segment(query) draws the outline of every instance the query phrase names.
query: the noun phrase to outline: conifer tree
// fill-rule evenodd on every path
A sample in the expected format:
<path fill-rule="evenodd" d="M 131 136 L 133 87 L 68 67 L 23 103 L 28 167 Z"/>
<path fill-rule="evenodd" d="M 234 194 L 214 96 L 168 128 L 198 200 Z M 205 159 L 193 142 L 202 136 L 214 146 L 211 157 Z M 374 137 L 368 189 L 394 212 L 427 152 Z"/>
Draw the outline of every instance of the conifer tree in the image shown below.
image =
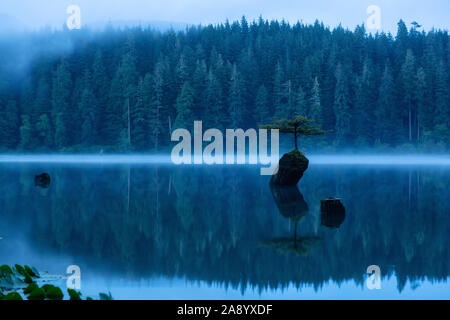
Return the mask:
<path fill-rule="evenodd" d="M 417 112 L 416 137 L 417 141 L 420 141 L 423 134 L 432 130 L 432 125 L 430 122 L 428 103 L 426 97 L 426 85 L 427 87 L 426 78 L 426 74 L 423 68 L 419 68 L 418 72 L 417 70 L 415 89 L 416 87 L 415 94 L 415 101 L 417 104 Z"/>
<path fill-rule="evenodd" d="M 206 63 L 202 60 L 197 62 L 196 68 L 192 78 L 192 87 L 195 93 L 194 100 L 194 106 L 193 110 L 196 117 L 200 119 L 203 114 L 205 114 L 206 97 L 207 81 L 208 75 Z"/>
<path fill-rule="evenodd" d="M 351 118 L 349 101 L 350 99 L 349 94 L 349 90 L 348 81 L 344 72 L 341 65 L 339 64 L 336 70 L 336 86 L 335 91 L 334 112 L 336 116 L 335 137 L 335 144 L 342 145 L 349 141 L 351 133 Z"/>
<path fill-rule="evenodd" d="M 289 110 L 288 109 L 288 104 L 286 94 L 286 80 L 284 71 L 279 61 L 276 66 L 274 78 L 273 101 L 274 101 L 275 117 L 280 118 L 284 118 L 288 117 Z"/>
<path fill-rule="evenodd" d="M 8 149 L 13 149 L 17 146 L 19 138 L 19 114 L 16 101 L 10 100 L 3 109 L 0 105 L 0 145 Z"/>
<path fill-rule="evenodd" d="M 436 118 L 446 119 L 446 124 L 450 130 L 450 115 L 449 94 L 450 94 L 449 90 L 444 62 L 442 60 L 436 68 L 436 73 L 435 96 L 436 98 L 435 102 Z"/>
<path fill-rule="evenodd" d="M 377 106 L 375 114 L 376 119 L 375 128 L 375 132 L 376 140 L 382 143 L 389 143 L 395 138 L 398 142 L 401 138 L 401 120 L 400 115 L 395 112 L 395 101 L 394 80 L 389 67 L 386 64 L 381 81 L 378 98 Z M 394 125 L 396 121 L 398 125 Z"/>
<path fill-rule="evenodd" d="M 269 114 L 268 96 L 268 92 L 264 85 L 261 85 L 258 90 L 255 101 L 255 111 L 257 115 L 256 118 L 257 122 L 261 124 L 268 120 Z"/>
<path fill-rule="evenodd" d="M 415 67 L 415 59 L 412 50 L 408 49 L 406 56 L 405 61 L 402 66 L 401 71 L 400 78 L 401 76 L 402 95 L 403 97 L 402 102 L 407 115 L 408 140 L 411 141 L 413 140 L 413 119 L 415 115 L 415 105 L 414 101 L 415 83 L 415 74 L 416 76 Z"/>
<path fill-rule="evenodd" d="M 316 76 L 313 83 L 311 95 L 309 100 L 310 106 L 310 115 L 312 119 L 318 123 L 322 123 L 323 119 L 323 112 L 321 104 L 320 95 L 320 87 L 319 82 L 317 77 Z"/>
<path fill-rule="evenodd" d="M 121 84 L 120 75 L 117 71 L 111 83 L 111 85 L 108 96 L 108 103 L 104 112 L 102 128 L 103 128 L 104 141 L 106 145 L 117 145 L 119 141 L 120 134 L 123 128 L 122 119 L 122 107 L 124 103 Z"/>
<path fill-rule="evenodd" d="M 69 136 L 72 124 L 71 119 L 72 112 L 75 112 L 70 107 L 70 101 L 72 86 L 72 81 L 67 62 L 64 59 L 58 66 L 53 78 L 52 99 L 52 117 L 55 124 L 55 146 L 59 149 L 69 146 L 71 136 Z"/>
<path fill-rule="evenodd" d="M 229 103 L 230 125 L 233 128 L 237 128 L 241 127 L 243 120 L 243 112 L 242 107 L 243 109 L 242 88 L 242 81 L 241 76 L 238 70 L 236 65 L 234 65 L 231 79 Z"/>
<path fill-rule="evenodd" d="M 176 102 L 177 116 L 174 124 L 174 128 L 181 128 L 191 130 L 193 126 L 194 116 L 193 110 L 194 106 L 194 91 L 189 82 L 185 82 L 182 88 L 179 96 Z"/>
<path fill-rule="evenodd" d="M 135 150 L 145 150 L 145 148 L 148 144 L 147 137 L 148 123 L 147 118 L 149 114 L 149 105 L 145 103 L 147 99 L 146 96 L 144 81 L 145 80 L 141 79 L 138 86 L 136 98 L 136 102 L 132 112 L 132 124 L 131 137 L 132 145 Z"/>
<path fill-rule="evenodd" d="M 82 94 L 81 100 L 79 105 L 79 109 L 81 113 L 82 124 L 81 127 L 81 140 L 82 144 L 87 145 L 94 145 L 98 140 L 98 130 L 99 126 L 98 117 L 98 105 L 95 97 L 90 88 L 85 88 Z"/>
<path fill-rule="evenodd" d="M 103 124 L 105 121 L 105 114 L 108 107 L 109 85 L 108 75 L 107 75 L 102 53 L 99 49 L 96 53 L 93 65 L 92 78 L 92 92 L 94 95 L 97 102 L 98 108 L 97 112 L 98 114 L 98 123 L 101 124 L 98 129 L 99 141 L 97 142 L 103 142 L 105 136 L 105 132 L 103 130 Z"/>
<path fill-rule="evenodd" d="M 29 115 L 23 115 L 21 120 L 20 133 L 20 140 L 19 149 L 26 150 L 30 148 L 32 140 L 32 132 L 33 130 Z"/>
<path fill-rule="evenodd" d="M 224 98 L 222 88 L 217 78 L 211 69 L 208 76 L 208 81 L 206 93 L 206 111 L 204 116 L 205 120 L 205 124 L 209 127 L 214 128 L 221 128 L 224 123 L 225 118 L 224 114 L 223 105 Z"/>
<path fill-rule="evenodd" d="M 310 113 L 309 110 L 308 102 L 306 98 L 306 95 L 302 87 L 303 86 L 299 86 L 296 97 L 294 111 L 292 116 L 301 116 L 308 117 Z"/>
<path fill-rule="evenodd" d="M 36 132 L 38 136 L 39 142 L 38 140 L 39 146 L 39 147 L 48 149 L 52 149 L 54 147 L 53 138 L 53 129 L 50 118 L 47 114 L 41 114 L 36 124 Z"/>

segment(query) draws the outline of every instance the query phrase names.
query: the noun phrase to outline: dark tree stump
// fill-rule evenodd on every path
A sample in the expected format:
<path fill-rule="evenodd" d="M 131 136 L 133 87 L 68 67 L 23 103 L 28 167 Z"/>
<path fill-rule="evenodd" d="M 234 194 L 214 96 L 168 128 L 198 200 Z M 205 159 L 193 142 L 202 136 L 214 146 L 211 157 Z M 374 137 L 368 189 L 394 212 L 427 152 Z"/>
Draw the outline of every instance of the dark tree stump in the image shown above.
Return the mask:
<path fill-rule="evenodd" d="M 295 150 L 291 152 L 286 154 L 280 159 L 277 170 L 276 174 L 272 176 L 271 184 L 281 186 L 295 186 L 298 184 L 304 173 L 308 169 L 309 161 L 299 150 Z"/>
<path fill-rule="evenodd" d="M 340 199 L 332 198 L 321 201 L 321 225 L 331 228 L 339 228 L 342 223 L 345 221 L 346 211 Z"/>
<path fill-rule="evenodd" d="M 51 179 L 49 174 L 45 173 L 35 176 L 35 186 L 43 188 L 47 188 L 49 187 L 51 183 Z"/>

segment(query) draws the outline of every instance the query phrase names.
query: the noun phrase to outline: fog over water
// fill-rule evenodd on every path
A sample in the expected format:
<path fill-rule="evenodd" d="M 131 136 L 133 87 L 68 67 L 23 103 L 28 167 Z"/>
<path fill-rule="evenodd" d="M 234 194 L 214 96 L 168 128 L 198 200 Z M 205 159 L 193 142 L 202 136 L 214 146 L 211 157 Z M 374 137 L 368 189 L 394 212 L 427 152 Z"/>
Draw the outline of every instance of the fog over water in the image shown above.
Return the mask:
<path fill-rule="evenodd" d="M 169 154 L 150 155 L 59 155 L 44 154 L 40 155 L 0 155 L 0 163 L 44 163 L 67 164 L 172 164 L 171 158 Z M 411 165 L 416 166 L 450 166 L 450 155 L 353 155 L 349 154 L 335 155 L 326 155 L 314 154 L 308 156 L 311 165 L 372 165 L 405 166 Z"/>

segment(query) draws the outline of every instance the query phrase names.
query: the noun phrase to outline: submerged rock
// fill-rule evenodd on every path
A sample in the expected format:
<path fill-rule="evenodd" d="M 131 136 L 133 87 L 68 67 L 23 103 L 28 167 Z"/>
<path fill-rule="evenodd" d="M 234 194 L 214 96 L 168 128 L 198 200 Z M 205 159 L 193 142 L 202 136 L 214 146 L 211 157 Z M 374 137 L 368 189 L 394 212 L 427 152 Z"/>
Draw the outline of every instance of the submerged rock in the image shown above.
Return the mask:
<path fill-rule="evenodd" d="M 43 188 L 47 188 L 50 186 L 51 180 L 50 175 L 46 173 L 45 173 L 35 176 L 35 186 L 37 186 Z"/>
<path fill-rule="evenodd" d="M 339 228 L 340 226 L 345 220 L 346 212 L 344 205 L 341 203 L 340 199 L 333 198 L 329 198 L 321 201 L 321 225 L 331 228 Z"/>
<path fill-rule="evenodd" d="M 299 150 L 295 150 L 286 154 L 280 159 L 277 170 L 276 174 L 272 176 L 271 184 L 281 186 L 296 186 L 300 180 L 303 176 L 304 172 L 308 169 L 309 161 Z"/>

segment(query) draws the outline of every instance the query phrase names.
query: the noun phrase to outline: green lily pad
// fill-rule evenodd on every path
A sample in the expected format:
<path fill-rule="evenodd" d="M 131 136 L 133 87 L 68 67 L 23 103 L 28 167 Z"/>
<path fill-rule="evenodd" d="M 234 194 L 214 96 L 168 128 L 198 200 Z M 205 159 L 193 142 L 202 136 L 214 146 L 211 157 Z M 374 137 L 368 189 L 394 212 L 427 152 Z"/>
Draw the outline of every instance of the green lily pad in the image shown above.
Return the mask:
<path fill-rule="evenodd" d="M 33 290 L 40 288 L 39 287 L 36 283 L 32 283 L 22 291 L 26 294 L 30 294 Z"/>
<path fill-rule="evenodd" d="M 76 291 L 73 289 L 69 289 L 67 290 L 70 297 L 70 300 L 74 300 L 72 301 L 78 300 L 82 300 L 81 297 L 81 293 Z"/>
<path fill-rule="evenodd" d="M 19 293 L 15 292 L 11 292 L 9 293 L 5 296 L 4 300 L 10 300 L 8 301 L 17 300 L 23 300 L 22 296 Z"/>
<path fill-rule="evenodd" d="M 43 300 L 46 298 L 46 294 L 44 290 L 43 289 L 38 287 L 39 288 L 34 288 L 28 296 L 28 300 Z"/>
<path fill-rule="evenodd" d="M 64 295 L 61 289 L 52 285 L 47 285 L 49 284 L 42 286 L 42 288 L 45 292 L 47 299 L 54 300 L 62 300 L 64 296 Z"/>
<path fill-rule="evenodd" d="M 13 272 L 11 268 L 7 265 L 4 265 L 0 266 L 0 272 L 3 271 L 6 273 L 11 274 L 13 274 Z"/>
<path fill-rule="evenodd" d="M 38 278 L 40 277 L 38 272 L 34 269 L 26 265 L 24 267 L 25 270 L 28 274 L 29 275 L 34 278 Z"/>

